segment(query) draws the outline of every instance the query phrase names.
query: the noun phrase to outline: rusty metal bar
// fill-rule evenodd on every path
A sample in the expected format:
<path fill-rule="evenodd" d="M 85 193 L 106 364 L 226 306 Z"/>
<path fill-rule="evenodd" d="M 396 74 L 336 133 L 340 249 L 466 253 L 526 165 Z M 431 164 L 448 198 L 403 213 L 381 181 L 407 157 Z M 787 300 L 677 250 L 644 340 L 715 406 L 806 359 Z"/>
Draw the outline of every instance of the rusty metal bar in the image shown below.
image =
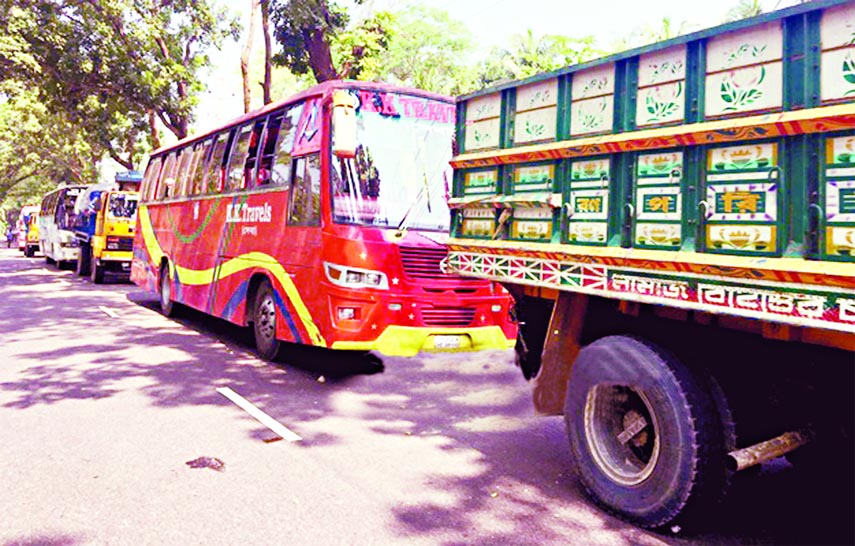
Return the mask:
<path fill-rule="evenodd" d="M 801 430 L 787 432 L 775 438 L 744 448 L 728 452 L 730 470 L 739 471 L 784 455 L 812 441 L 813 435 L 810 431 Z"/>

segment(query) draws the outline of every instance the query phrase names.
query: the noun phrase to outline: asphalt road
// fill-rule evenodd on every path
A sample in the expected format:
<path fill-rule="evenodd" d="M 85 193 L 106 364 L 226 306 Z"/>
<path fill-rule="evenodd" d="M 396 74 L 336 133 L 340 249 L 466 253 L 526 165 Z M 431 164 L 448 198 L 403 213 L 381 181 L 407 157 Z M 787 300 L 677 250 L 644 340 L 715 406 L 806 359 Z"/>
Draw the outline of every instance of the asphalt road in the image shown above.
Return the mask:
<path fill-rule="evenodd" d="M 819 480 L 779 460 L 739 479 L 723 507 L 710 515 L 706 529 L 658 534 L 634 528 L 593 506 L 584 496 L 569 465 L 562 418 L 534 416 L 529 387 L 513 365 L 512 353 L 437 354 L 385 359 L 382 372 L 361 361 L 308 352 L 273 365 L 255 358 L 247 331 L 190 311 L 170 320 L 157 313 L 155 298 L 128 284 L 95 285 L 13 250 L 0 251 L 0 546 L 72 546 L 88 544 L 263 545 L 618 545 L 855 544 L 855 484 Z M 302 439 L 285 441 L 218 391 L 227 386 Z"/>

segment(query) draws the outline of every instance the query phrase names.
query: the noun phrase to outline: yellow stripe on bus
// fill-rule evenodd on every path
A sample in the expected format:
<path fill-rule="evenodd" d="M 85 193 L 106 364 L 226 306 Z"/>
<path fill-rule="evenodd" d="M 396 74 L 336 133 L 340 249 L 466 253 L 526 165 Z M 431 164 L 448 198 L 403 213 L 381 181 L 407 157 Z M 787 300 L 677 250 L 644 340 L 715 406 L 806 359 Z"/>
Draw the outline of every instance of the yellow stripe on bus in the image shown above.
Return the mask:
<path fill-rule="evenodd" d="M 263 267 L 278 280 L 308 333 L 314 345 L 326 347 L 326 342 L 311 316 L 290 276 L 281 264 L 271 256 L 260 252 L 251 252 L 237 257 L 223 263 L 220 267 L 220 279 L 239 272 L 251 267 Z"/>
<path fill-rule="evenodd" d="M 164 255 L 156 239 L 147 209 L 147 206 L 144 205 L 139 207 L 138 214 L 140 221 L 140 225 L 147 250 L 151 258 L 151 262 L 158 265 L 161 261 Z"/>
<path fill-rule="evenodd" d="M 219 280 L 252 267 L 262 267 L 277 279 L 284 290 L 289 301 L 296 311 L 301 322 L 308 333 L 314 345 L 326 347 L 327 344 L 311 316 L 290 276 L 281 264 L 271 256 L 260 252 L 251 252 L 226 261 L 220 267 Z M 143 238 L 148 252 L 155 264 L 160 263 L 164 255 L 154 233 L 147 207 L 143 206 L 138 211 Z M 196 286 L 204 285 L 213 283 L 214 279 L 215 267 L 203 270 L 194 270 L 185 268 L 171 262 L 170 263 L 182 284 Z"/>

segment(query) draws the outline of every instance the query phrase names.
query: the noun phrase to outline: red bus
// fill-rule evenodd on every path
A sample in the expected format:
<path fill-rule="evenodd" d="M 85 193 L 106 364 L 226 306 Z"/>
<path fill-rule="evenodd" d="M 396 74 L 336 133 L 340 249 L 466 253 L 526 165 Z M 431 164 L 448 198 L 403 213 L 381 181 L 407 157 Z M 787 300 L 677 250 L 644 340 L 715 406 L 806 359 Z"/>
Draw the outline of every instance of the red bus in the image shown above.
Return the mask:
<path fill-rule="evenodd" d="M 423 350 L 473 350 L 514 347 L 517 329 L 510 317 L 511 297 L 502 287 L 489 281 L 462 278 L 445 273 L 446 241 L 450 218 L 447 202 L 456 106 L 451 99 L 426 92 L 373 83 L 336 81 L 320 84 L 290 98 L 245 115 L 217 129 L 181 141 L 151 154 L 142 185 L 130 278 L 140 286 L 159 293 L 161 310 L 168 316 L 176 302 L 240 325 L 252 325 L 259 354 L 272 360 L 285 342 L 409 357 Z"/>

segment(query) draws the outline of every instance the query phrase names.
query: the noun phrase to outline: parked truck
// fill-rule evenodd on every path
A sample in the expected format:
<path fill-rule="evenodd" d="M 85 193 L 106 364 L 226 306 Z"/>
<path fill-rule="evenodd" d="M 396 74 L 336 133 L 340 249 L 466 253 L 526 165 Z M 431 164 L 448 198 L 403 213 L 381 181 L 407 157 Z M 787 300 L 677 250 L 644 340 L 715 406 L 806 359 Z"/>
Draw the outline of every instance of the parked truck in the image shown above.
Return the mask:
<path fill-rule="evenodd" d="M 79 276 L 90 276 L 93 283 L 99 284 L 104 282 L 106 273 L 111 273 L 121 277 L 129 278 L 137 207 L 139 198 L 138 189 L 142 176 L 132 173 L 119 173 L 114 184 L 89 186 L 78 198 L 75 204 L 75 213 L 74 232 L 80 247 L 76 271 Z"/>
<path fill-rule="evenodd" d="M 603 507 L 644 527 L 657 528 L 709 514 L 737 471 L 785 454 L 795 464 L 816 464 L 852 486 L 855 347 L 855 2 L 821 0 L 695 33 L 459 97 L 448 268 L 456 274 L 500 281 L 516 296 L 521 335 L 516 347 L 523 374 L 533 379 L 535 408 L 543 414 L 564 414 L 572 459 L 582 486 Z"/>
<path fill-rule="evenodd" d="M 38 222 L 39 212 L 35 211 L 30 215 L 27 223 L 26 240 L 25 255 L 32 258 L 39 249 L 39 224 Z"/>

